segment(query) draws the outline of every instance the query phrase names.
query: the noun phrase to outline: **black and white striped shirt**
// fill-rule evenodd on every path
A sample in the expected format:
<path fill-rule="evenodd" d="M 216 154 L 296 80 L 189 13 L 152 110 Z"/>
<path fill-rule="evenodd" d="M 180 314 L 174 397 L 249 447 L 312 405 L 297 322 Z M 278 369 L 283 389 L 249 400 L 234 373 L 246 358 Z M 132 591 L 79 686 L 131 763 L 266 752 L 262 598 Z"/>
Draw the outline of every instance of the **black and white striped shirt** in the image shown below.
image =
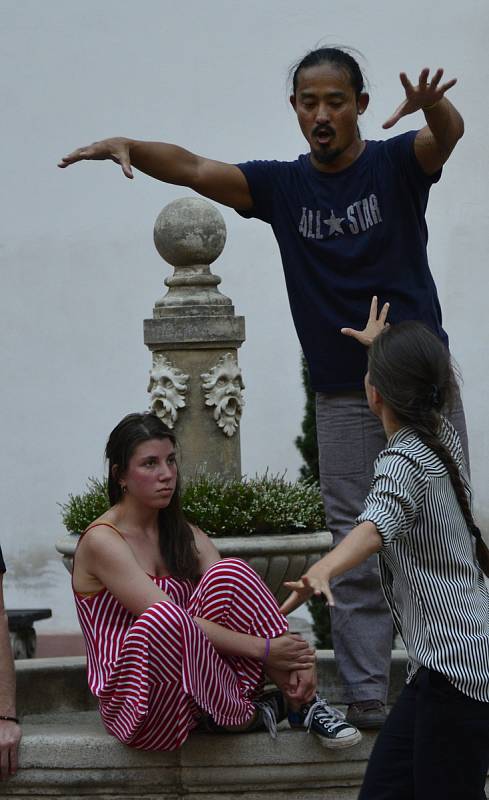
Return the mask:
<path fill-rule="evenodd" d="M 380 572 L 383 589 L 395 621 L 404 641 L 409 659 L 407 681 L 411 681 L 420 665 L 444 674 L 454 686 L 467 695 L 481 701 L 489 702 L 489 593 L 474 554 L 475 541 L 467 526 L 445 467 L 437 456 L 419 438 L 413 429 L 406 427 L 394 433 L 375 462 L 374 479 L 362 513 L 357 522 L 370 521 L 375 524 L 383 542 L 379 555 Z M 470 489 L 460 440 L 452 425 L 444 418 L 440 439 L 450 451 L 459 468 L 470 499 Z"/>

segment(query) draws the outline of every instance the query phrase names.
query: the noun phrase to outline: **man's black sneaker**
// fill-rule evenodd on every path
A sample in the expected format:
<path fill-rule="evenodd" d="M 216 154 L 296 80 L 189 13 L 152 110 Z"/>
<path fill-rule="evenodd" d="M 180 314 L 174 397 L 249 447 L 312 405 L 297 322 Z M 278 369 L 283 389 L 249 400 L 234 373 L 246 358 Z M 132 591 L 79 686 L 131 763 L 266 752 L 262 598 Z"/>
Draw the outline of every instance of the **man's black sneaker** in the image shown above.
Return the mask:
<path fill-rule="evenodd" d="M 362 729 L 373 729 L 380 728 L 385 721 L 387 714 L 385 705 L 379 700 L 371 699 L 372 700 L 358 701 L 349 705 L 346 716 L 348 722 Z"/>
<path fill-rule="evenodd" d="M 327 701 L 316 696 L 316 699 L 305 705 L 298 711 L 289 710 L 288 715 L 289 724 L 291 728 L 305 729 L 309 732 L 314 732 L 325 746 L 331 748 L 346 748 L 357 744 L 362 739 L 361 734 L 356 727 L 345 721 L 345 715 L 338 710 L 328 705 Z"/>

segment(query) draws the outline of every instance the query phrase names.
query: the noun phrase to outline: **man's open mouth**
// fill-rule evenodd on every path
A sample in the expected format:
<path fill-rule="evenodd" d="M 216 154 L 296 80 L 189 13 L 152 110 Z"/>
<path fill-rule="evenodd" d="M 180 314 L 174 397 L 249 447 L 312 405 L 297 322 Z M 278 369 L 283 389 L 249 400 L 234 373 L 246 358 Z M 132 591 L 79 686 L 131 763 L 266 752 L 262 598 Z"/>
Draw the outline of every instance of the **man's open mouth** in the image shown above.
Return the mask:
<path fill-rule="evenodd" d="M 330 142 L 334 136 L 334 131 L 328 128 L 318 128 L 313 131 L 313 136 L 319 144 L 326 144 Z"/>

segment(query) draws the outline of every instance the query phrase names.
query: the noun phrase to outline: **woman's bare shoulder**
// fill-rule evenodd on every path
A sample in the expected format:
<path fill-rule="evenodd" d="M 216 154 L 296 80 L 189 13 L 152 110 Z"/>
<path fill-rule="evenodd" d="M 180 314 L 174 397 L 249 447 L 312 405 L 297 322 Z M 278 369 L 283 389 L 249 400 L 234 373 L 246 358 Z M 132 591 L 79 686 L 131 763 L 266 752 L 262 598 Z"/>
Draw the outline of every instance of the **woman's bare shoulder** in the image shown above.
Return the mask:
<path fill-rule="evenodd" d="M 194 535 L 194 539 L 197 550 L 201 572 L 204 572 L 210 566 L 221 558 L 220 554 L 216 546 L 210 537 L 196 525 L 189 523 Z"/>
<path fill-rule="evenodd" d="M 110 519 L 106 519 L 102 517 L 90 525 L 82 534 L 77 547 L 77 559 L 83 562 L 87 559 L 97 558 L 108 552 L 109 553 L 131 551 L 120 530 Z"/>

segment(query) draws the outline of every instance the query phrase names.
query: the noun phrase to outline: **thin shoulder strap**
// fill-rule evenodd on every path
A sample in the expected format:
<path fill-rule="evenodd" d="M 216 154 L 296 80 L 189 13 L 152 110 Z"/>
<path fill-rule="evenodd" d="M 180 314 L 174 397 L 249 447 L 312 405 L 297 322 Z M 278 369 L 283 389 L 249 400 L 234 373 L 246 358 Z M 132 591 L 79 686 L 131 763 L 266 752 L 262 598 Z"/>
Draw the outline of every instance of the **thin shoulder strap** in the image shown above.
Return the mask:
<path fill-rule="evenodd" d="M 92 529 L 96 527 L 103 526 L 111 528 L 115 531 L 121 536 L 123 536 L 121 532 L 116 526 L 111 523 L 107 522 L 95 522 L 88 526 L 85 530 L 81 535 L 82 536 L 83 536 Z"/>

